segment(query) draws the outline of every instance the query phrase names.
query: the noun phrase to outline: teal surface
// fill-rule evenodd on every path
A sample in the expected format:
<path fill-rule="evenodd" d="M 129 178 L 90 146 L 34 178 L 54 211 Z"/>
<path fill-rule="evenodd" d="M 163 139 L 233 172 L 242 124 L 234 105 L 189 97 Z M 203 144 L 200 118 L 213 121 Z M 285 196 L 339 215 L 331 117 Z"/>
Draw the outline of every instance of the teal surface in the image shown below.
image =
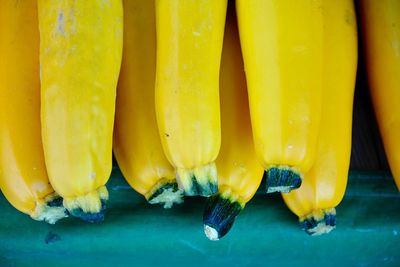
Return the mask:
<path fill-rule="evenodd" d="M 251 267 L 264 266 L 303 266 L 307 265 L 342 266 L 400 266 L 400 197 L 391 178 L 387 175 L 363 173 L 352 173 L 345 199 L 337 209 L 337 228 L 328 235 L 316 237 L 309 236 L 300 230 L 296 217 L 287 210 L 278 194 L 269 195 L 259 194 L 251 201 L 237 219 L 230 233 L 218 242 L 209 241 L 203 234 L 202 223 L 202 214 L 205 200 L 201 198 L 187 198 L 185 204 L 166 211 L 160 206 L 149 205 L 124 182 L 116 168 L 109 183 L 110 199 L 105 221 L 99 224 L 85 223 L 73 218 L 68 218 L 54 225 L 33 221 L 27 216 L 14 210 L 1 195 L 0 198 L 0 266 L 146 266 L 247 266 Z"/>

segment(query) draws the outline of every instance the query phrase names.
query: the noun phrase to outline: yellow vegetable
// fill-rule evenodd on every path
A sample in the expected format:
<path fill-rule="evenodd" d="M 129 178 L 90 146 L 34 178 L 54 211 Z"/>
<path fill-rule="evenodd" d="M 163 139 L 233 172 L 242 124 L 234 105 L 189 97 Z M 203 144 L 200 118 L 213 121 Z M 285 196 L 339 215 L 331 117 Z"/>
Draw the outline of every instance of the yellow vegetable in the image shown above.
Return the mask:
<path fill-rule="evenodd" d="M 251 119 L 256 152 L 260 161 L 267 172 L 267 192 L 287 192 L 300 186 L 302 177 L 311 167 L 315 158 L 321 107 L 323 46 L 322 48 L 323 30 L 321 8 L 322 0 L 237 0 L 236 4 L 240 37 L 246 74 L 249 98 Z"/>
<path fill-rule="evenodd" d="M 254 149 L 249 110 L 245 76 L 235 15 L 235 10 L 233 4 L 229 8 L 224 38 L 224 42 L 222 54 L 220 79 L 221 109 L 221 124 L 222 138 L 221 149 L 218 157 L 216 163 L 218 170 L 218 184 L 219 192 L 208 199 L 203 216 L 204 229 L 207 237 L 212 240 L 217 240 L 227 234 L 233 224 L 236 217 L 256 192 L 262 179 L 264 170 L 257 160 L 256 154 Z"/>
<path fill-rule="evenodd" d="M 6 198 L 16 209 L 29 215 L 36 220 L 44 220 L 50 223 L 54 223 L 59 219 L 66 216 L 65 210 L 61 204 L 61 198 L 55 193 L 49 182 L 45 165 L 41 139 L 40 118 L 40 91 L 39 68 L 39 38 L 36 0 L 15 1 L 11 0 L 1 0 L 0 5 L 0 105 L 1 109 L 0 116 L 0 187 Z"/>
<path fill-rule="evenodd" d="M 312 168 L 305 176 L 302 185 L 299 189 L 287 194 L 282 194 L 287 205 L 299 218 L 301 225 L 306 232 L 312 235 L 327 233 L 335 227 L 336 221 L 335 207 L 341 202 L 345 192 L 350 161 L 352 130 L 352 112 L 357 63 L 357 28 L 353 0 L 327 0 L 322 3 L 322 12 L 324 20 L 324 51 L 323 84 L 323 100 L 320 131 L 316 161 Z"/>
<path fill-rule="evenodd" d="M 154 94 L 156 58 L 155 6 L 154 1 L 142 0 L 124 0 L 124 43 L 121 73 L 118 85 L 114 137 L 114 153 L 120 168 L 125 178 L 132 187 L 146 198 L 152 204 L 157 203 L 164 204 L 164 208 L 170 208 L 173 204 L 182 202 L 182 191 L 178 189 L 175 177 L 175 171 L 164 155 L 158 131 L 155 112 Z"/>
<path fill-rule="evenodd" d="M 122 50 L 123 13 L 121 0 L 100 1 L 94 0 L 77 1 L 69 0 L 60 1 L 46 0 L 38 0 L 39 16 L 41 79 L 41 102 L 42 136 L 46 163 L 50 180 L 54 188 L 64 199 L 63 203 L 70 213 L 87 221 L 98 221 L 104 218 L 103 212 L 108 195 L 105 185 L 110 175 L 112 162 L 112 137 L 115 108 L 116 86 L 120 67 Z"/>
<path fill-rule="evenodd" d="M 369 86 L 376 117 L 387 157 L 393 177 L 399 190 L 400 190 L 400 1 L 396 0 L 383 0 L 379 1 L 363 0 L 360 3 L 360 11 L 362 19 L 362 23 L 364 47 Z"/>
<path fill-rule="evenodd" d="M 214 161 L 218 154 L 221 140 L 220 129 L 219 86 L 219 70 L 227 3 L 227 0 L 156 0 L 157 61 L 156 78 L 156 113 L 159 131 L 164 151 L 168 159 L 177 170 L 177 180 L 180 188 L 184 190 L 186 195 L 199 195 L 208 196 L 217 191 L 217 173 Z"/>

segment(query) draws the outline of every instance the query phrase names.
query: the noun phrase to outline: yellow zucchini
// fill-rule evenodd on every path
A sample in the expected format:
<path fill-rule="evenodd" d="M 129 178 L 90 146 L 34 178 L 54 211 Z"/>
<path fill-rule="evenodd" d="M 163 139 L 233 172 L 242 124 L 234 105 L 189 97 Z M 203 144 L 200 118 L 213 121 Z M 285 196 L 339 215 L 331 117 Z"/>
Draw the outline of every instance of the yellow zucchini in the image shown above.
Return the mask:
<path fill-rule="evenodd" d="M 0 188 L 7 199 L 16 209 L 31 216 L 34 220 L 43 220 L 52 224 L 61 218 L 66 217 L 66 213 L 62 205 L 62 200 L 54 191 L 49 181 L 45 164 L 41 137 L 40 114 L 39 48 L 39 38 L 37 8 L 36 0 L 15 1 L 11 0 L 1 0 L 0 5 L 0 105 L 1 109 L 0 118 Z"/>
<path fill-rule="evenodd" d="M 324 20 L 324 47 L 323 90 L 323 103 L 316 161 L 310 171 L 306 173 L 302 185 L 299 189 L 287 194 L 283 194 L 283 198 L 291 211 L 297 215 L 304 230 L 311 235 L 319 235 L 330 231 L 336 226 L 336 213 L 335 208 L 341 201 L 344 195 L 347 182 L 351 150 L 353 97 L 356 77 L 357 61 L 357 28 L 353 0 L 327 0 L 322 3 L 322 12 Z"/>
<path fill-rule="evenodd" d="M 188 195 L 197 195 L 208 196 L 217 191 L 217 172 L 214 162 L 219 152 L 221 139 L 220 126 L 219 85 L 219 71 L 227 3 L 227 0 L 156 0 L 157 63 L 156 72 L 156 90 L 155 94 L 157 119 L 160 136 L 164 150 L 168 159 L 177 170 L 177 180 L 180 187 Z"/>
<path fill-rule="evenodd" d="M 400 190 L 400 1 L 396 0 L 382 0 L 378 1 L 370 0 L 363 0 L 359 2 L 362 21 L 363 37 L 363 41 L 370 92 L 374 109 L 390 168 L 398 189 Z"/>
<path fill-rule="evenodd" d="M 220 153 L 216 160 L 216 164 L 218 171 L 218 192 L 209 198 L 206 205 L 203 216 L 203 223 L 206 236 L 211 240 L 217 240 L 226 235 L 232 226 L 236 217 L 256 192 L 261 182 L 264 170 L 258 161 L 254 148 L 251 126 L 245 75 L 235 15 L 234 5 L 229 5 L 222 54 L 220 78 L 221 126 L 222 137 Z"/>
<path fill-rule="evenodd" d="M 322 0 L 236 0 L 239 32 L 244 61 L 249 97 L 251 119 L 256 153 L 267 174 L 266 186 L 268 192 L 287 192 L 300 186 L 303 176 L 311 167 L 315 159 L 321 111 L 322 91 L 323 47 L 322 43 L 323 35 L 323 24 L 321 8 Z"/>
<path fill-rule="evenodd" d="M 116 88 L 122 54 L 123 17 L 122 0 L 99 1 L 95 0 L 76 1 L 72 0 L 57 1 L 49 0 L 38 0 L 40 40 L 41 88 L 41 108 L 42 136 L 46 163 L 50 180 L 54 188 L 64 199 L 63 203 L 70 213 L 87 221 L 98 221 L 103 219 L 103 213 L 108 195 L 105 185 L 110 175 L 112 162 L 112 139 L 115 108 Z"/>
<path fill-rule="evenodd" d="M 138 192 L 144 196 L 152 204 L 158 203 L 163 204 L 165 208 L 169 208 L 175 203 L 181 203 L 183 195 L 176 182 L 175 175 L 175 170 L 165 157 L 158 131 L 155 112 L 154 93 L 155 87 L 156 49 L 155 8 L 154 1 L 142 0 L 124 0 L 124 40 L 123 57 L 120 77 L 118 81 L 114 139 L 113 149 L 118 164 L 127 182 Z"/>

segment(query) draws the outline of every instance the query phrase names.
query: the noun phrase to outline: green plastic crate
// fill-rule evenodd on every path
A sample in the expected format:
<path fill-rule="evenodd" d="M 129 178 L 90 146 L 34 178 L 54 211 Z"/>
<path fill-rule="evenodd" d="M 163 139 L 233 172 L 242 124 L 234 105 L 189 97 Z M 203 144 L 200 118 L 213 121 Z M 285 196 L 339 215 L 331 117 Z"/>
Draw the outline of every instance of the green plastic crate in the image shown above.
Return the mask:
<path fill-rule="evenodd" d="M 203 233 L 202 214 L 205 202 L 204 198 L 186 198 L 185 203 L 168 210 L 147 203 L 142 196 L 133 191 L 123 179 L 119 170 L 115 167 L 108 185 L 110 198 L 105 221 L 98 224 L 89 224 L 74 218 L 67 218 L 54 225 L 34 221 L 28 216 L 16 211 L 1 195 L 0 200 L 0 266 L 169 266 L 173 265 L 202 266 L 298 266 L 322 264 L 326 266 L 336 266 L 340 261 L 347 266 L 400 266 L 400 196 L 391 177 L 387 173 L 367 172 L 351 172 L 345 198 L 337 209 L 337 228 L 327 235 L 311 237 L 301 230 L 296 217 L 285 206 L 279 194 L 265 195 L 261 189 L 239 216 L 229 234 L 217 242 L 209 241 Z"/>

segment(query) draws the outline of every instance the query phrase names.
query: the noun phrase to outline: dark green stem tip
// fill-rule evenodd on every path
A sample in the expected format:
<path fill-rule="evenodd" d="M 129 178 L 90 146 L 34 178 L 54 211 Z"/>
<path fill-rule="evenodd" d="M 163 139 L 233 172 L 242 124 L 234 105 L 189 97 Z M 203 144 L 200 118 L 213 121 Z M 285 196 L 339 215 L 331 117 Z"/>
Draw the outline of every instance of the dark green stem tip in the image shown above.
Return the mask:
<path fill-rule="evenodd" d="M 48 202 L 47 201 L 47 206 L 52 207 L 62 207 L 63 205 L 63 198 L 61 197 L 57 197 L 52 200 Z"/>
<path fill-rule="evenodd" d="M 299 223 L 301 227 L 306 233 L 310 235 L 314 235 L 315 233 L 315 229 L 319 226 L 317 225 L 323 224 L 328 227 L 332 228 L 336 226 L 336 215 L 334 214 L 326 213 L 322 219 L 318 220 L 317 220 L 313 217 L 307 218 Z"/>
<path fill-rule="evenodd" d="M 87 213 L 85 212 L 80 208 L 69 210 L 69 214 L 82 220 L 86 222 L 92 223 L 96 223 L 101 222 L 104 220 L 106 208 L 106 202 L 102 200 L 101 201 L 101 209 L 99 212 L 95 213 Z"/>
<path fill-rule="evenodd" d="M 242 210 L 242 206 L 237 202 L 233 202 L 230 200 L 222 197 L 218 193 L 208 198 L 204 212 L 203 217 L 203 222 L 205 229 L 205 233 L 210 240 L 217 240 L 221 238 L 227 234 L 231 228 L 237 216 L 240 212 Z"/>
<path fill-rule="evenodd" d="M 177 183 L 172 183 L 172 182 L 170 183 L 166 183 L 162 186 L 161 186 L 155 191 L 153 193 L 149 198 L 148 200 L 149 202 L 155 198 L 156 198 L 162 194 L 165 193 L 163 192 L 170 189 L 174 192 L 180 191 Z"/>
<path fill-rule="evenodd" d="M 266 187 L 267 193 L 280 192 L 286 193 L 301 186 L 302 180 L 299 174 L 289 168 L 282 168 L 274 167 L 267 170 L 264 174 L 266 181 Z"/>
<path fill-rule="evenodd" d="M 194 175 L 193 174 L 191 181 L 191 186 L 189 190 L 185 190 L 184 194 L 187 196 L 201 196 L 208 197 L 218 192 L 218 187 L 217 183 L 214 183 L 210 181 L 205 185 L 200 184 L 197 180 L 196 176 Z"/>

